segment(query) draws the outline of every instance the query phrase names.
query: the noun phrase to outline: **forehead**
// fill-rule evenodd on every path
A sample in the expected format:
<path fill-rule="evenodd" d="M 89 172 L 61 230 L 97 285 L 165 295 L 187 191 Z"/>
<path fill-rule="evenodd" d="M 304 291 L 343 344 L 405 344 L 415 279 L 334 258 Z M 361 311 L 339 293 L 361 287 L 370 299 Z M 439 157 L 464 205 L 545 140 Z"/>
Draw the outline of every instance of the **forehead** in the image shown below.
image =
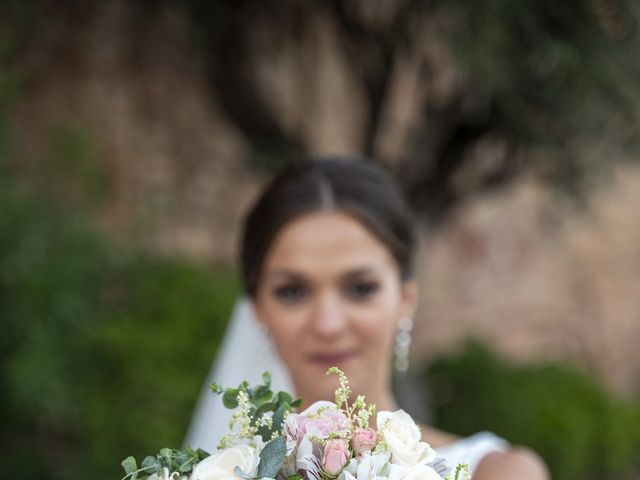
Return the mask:
<path fill-rule="evenodd" d="M 310 276 L 319 275 L 336 275 L 350 270 L 366 268 L 376 271 L 396 270 L 395 261 L 385 245 L 357 220 L 347 214 L 335 211 L 307 214 L 287 224 L 276 236 L 264 262 L 264 275 L 280 270 L 286 270 Z"/>

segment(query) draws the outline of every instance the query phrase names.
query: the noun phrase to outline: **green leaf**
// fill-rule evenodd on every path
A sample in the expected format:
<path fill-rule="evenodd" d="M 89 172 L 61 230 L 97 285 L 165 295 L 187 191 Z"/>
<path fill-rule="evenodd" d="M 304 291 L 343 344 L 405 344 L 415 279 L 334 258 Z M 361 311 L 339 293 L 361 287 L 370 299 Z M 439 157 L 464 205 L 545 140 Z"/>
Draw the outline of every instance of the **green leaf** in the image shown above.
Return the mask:
<path fill-rule="evenodd" d="M 256 433 L 261 437 L 264 442 L 268 441 L 272 436 L 272 431 L 269 427 L 265 426 L 259 427 Z"/>
<path fill-rule="evenodd" d="M 297 399 L 291 403 L 291 407 L 295 408 L 299 408 L 302 404 L 302 399 L 300 398 L 298 399 Z"/>
<path fill-rule="evenodd" d="M 254 404 L 259 405 L 269 401 L 273 397 L 273 393 L 268 386 L 264 385 L 257 387 L 253 393 L 252 398 Z"/>
<path fill-rule="evenodd" d="M 155 457 L 151 456 L 147 456 L 142 462 L 141 464 L 141 468 L 146 468 L 144 469 L 157 465 L 157 461 Z"/>
<path fill-rule="evenodd" d="M 286 445 L 284 437 L 279 436 L 268 443 L 263 449 L 260 454 L 260 461 L 258 468 L 257 477 L 260 478 L 266 477 L 275 478 L 283 463 L 286 455 Z"/>
<path fill-rule="evenodd" d="M 280 403 L 286 403 L 291 404 L 293 400 L 292 396 L 286 392 L 282 391 L 280 391 L 277 396 L 277 402 Z"/>
<path fill-rule="evenodd" d="M 134 474 L 138 469 L 136 461 L 134 457 L 130 456 L 121 462 L 121 464 L 127 474 Z"/>
<path fill-rule="evenodd" d="M 286 406 L 280 405 L 274 413 L 273 418 L 273 431 L 279 432 L 282 428 L 285 413 L 288 409 L 284 407 Z"/>
<path fill-rule="evenodd" d="M 233 409 L 238 406 L 238 402 L 237 398 L 239 391 L 236 389 L 229 388 L 224 392 L 223 399 L 223 405 L 228 409 Z"/>
<path fill-rule="evenodd" d="M 212 383 L 210 386 L 211 391 L 217 394 L 220 394 L 224 392 L 224 388 L 220 385 L 217 383 Z"/>
<path fill-rule="evenodd" d="M 210 456 L 210 453 L 200 448 L 199 447 L 196 451 L 198 460 L 200 461 Z"/>
<path fill-rule="evenodd" d="M 237 476 L 246 480 L 254 480 L 253 477 L 252 477 L 244 472 L 242 470 L 239 466 L 237 466 L 234 468 L 234 472 Z"/>
<path fill-rule="evenodd" d="M 270 387 L 272 379 L 271 374 L 268 372 L 264 372 L 262 375 L 263 383 L 264 383 L 266 387 Z"/>
<path fill-rule="evenodd" d="M 162 448 L 159 453 L 160 453 L 160 456 L 168 458 L 171 458 L 173 454 L 172 450 L 169 448 Z"/>

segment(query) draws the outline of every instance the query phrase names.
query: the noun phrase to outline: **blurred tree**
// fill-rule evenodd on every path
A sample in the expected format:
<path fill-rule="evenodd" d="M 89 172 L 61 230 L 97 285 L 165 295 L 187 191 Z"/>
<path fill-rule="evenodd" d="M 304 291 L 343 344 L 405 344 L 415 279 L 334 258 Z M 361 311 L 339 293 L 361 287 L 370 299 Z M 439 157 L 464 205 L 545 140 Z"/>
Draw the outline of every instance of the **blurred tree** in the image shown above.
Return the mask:
<path fill-rule="evenodd" d="M 347 0 L 319 1 L 188 1 L 191 17 L 213 88 L 227 112 L 252 143 L 256 152 L 272 167 L 307 151 L 304 139 L 287 129 L 266 97 L 256 59 L 262 56 L 278 61 L 272 51 L 301 42 L 312 28 L 312 19 L 327 16 L 338 38 L 368 111 L 360 152 L 391 164 L 405 184 L 413 201 L 434 221 L 443 216 L 453 204 L 470 194 L 500 185 L 522 173 L 532 171 L 567 191 L 580 192 L 583 177 L 611 159 L 586 159 L 575 145 L 593 138 L 595 132 L 603 138 L 616 133 L 615 141 L 636 140 L 640 86 L 640 67 L 633 60 L 639 48 L 637 4 L 626 0 L 568 1 L 564 2 L 527 0 L 515 3 L 508 0 L 450 1 L 405 0 L 396 2 Z M 408 59 L 418 86 L 415 92 L 405 92 L 417 113 L 411 120 L 403 147 L 388 158 L 377 146 L 390 120 L 387 104 L 396 93 L 394 80 Z M 432 49 L 445 41 L 445 55 L 453 55 L 462 76 L 449 78 L 448 92 L 437 92 L 430 85 L 440 82 L 438 70 L 448 66 Z M 544 154 L 522 157 L 521 147 L 544 148 Z M 477 149 L 498 146 L 483 156 Z M 312 56 L 319 54 L 312 47 L 306 54 Z"/>
<path fill-rule="evenodd" d="M 552 0 L 482 0 L 476 1 L 392 0 L 240 0 L 148 0 L 123 7 L 117 13 L 122 24 L 143 27 L 168 9 L 187 17 L 195 47 L 203 60 L 212 96 L 253 148 L 255 163 L 272 170 L 306 153 L 333 152 L 364 154 L 385 163 L 399 176 L 414 203 L 430 222 L 444 217 L 453 205 L 473 194 L 505 184 L 522 173 L 532 172 L 564 190 L 578 195 L 593 176 L 609 166 L 611 157 L 589 155 L 594 144 L 609 140 L 615 150 L 626 146 L 636 148 L 640 87 L 640 67 L 633 60 L 640 48 L 638 6 L 633 0 L 569 0 L 559 3 Z M 57 15 L 79 24 L 100 13 L 101 2 L 31 0 L 27 2 L 3 1 L 0 5 L 7 12 L 0 21 L 14 32 L 13 50 L 39 34 L 35 25 Z M 139 49 L 132 35 L 131 57 L 146 54 Z M 336 130 L 351 141 L 336 141 Z M 326 52 L 336 58 L 326 61 Z"/>

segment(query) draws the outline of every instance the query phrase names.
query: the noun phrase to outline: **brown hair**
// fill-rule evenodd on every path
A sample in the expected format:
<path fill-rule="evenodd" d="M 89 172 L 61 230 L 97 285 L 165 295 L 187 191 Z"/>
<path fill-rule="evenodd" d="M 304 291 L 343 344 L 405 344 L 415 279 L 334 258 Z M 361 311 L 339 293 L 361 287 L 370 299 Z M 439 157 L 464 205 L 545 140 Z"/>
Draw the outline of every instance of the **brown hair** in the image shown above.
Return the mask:
<path fill-rule="evenodd" d="M 413 219 L 408 206 L 399 188 L 389 175 L 381 168 L 365 160 L 330 158 L 303 161 L 280 172 L 266 188 L 246 217 L 241 247 L 241 265 L 245 291 L 251 296 L 255 295 L 265 258 L 276 235 L 287 223 L 304 214 L 325 210 L 338 210 L 349 214 L 359 221 L 387 247 L 396 261 L 403 281 L 412 277 L 412 265 L 416 242 Z"/>

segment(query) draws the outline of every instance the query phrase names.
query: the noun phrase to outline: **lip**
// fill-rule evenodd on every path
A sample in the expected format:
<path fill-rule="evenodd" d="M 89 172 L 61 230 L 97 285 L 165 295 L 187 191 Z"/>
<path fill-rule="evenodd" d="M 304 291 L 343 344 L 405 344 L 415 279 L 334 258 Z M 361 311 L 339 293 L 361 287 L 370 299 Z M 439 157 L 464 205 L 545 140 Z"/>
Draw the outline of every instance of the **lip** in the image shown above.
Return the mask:
<path fill-rule="evenodd" d="M 339 351 L 337 352 L 321 352 L 309 354 L 307 357 L 310 362 L 316 364 L 325 366 L 329 365 L 330 366 L 336 365 L 344 362 L 356 356 L 356 351 Z"/>

